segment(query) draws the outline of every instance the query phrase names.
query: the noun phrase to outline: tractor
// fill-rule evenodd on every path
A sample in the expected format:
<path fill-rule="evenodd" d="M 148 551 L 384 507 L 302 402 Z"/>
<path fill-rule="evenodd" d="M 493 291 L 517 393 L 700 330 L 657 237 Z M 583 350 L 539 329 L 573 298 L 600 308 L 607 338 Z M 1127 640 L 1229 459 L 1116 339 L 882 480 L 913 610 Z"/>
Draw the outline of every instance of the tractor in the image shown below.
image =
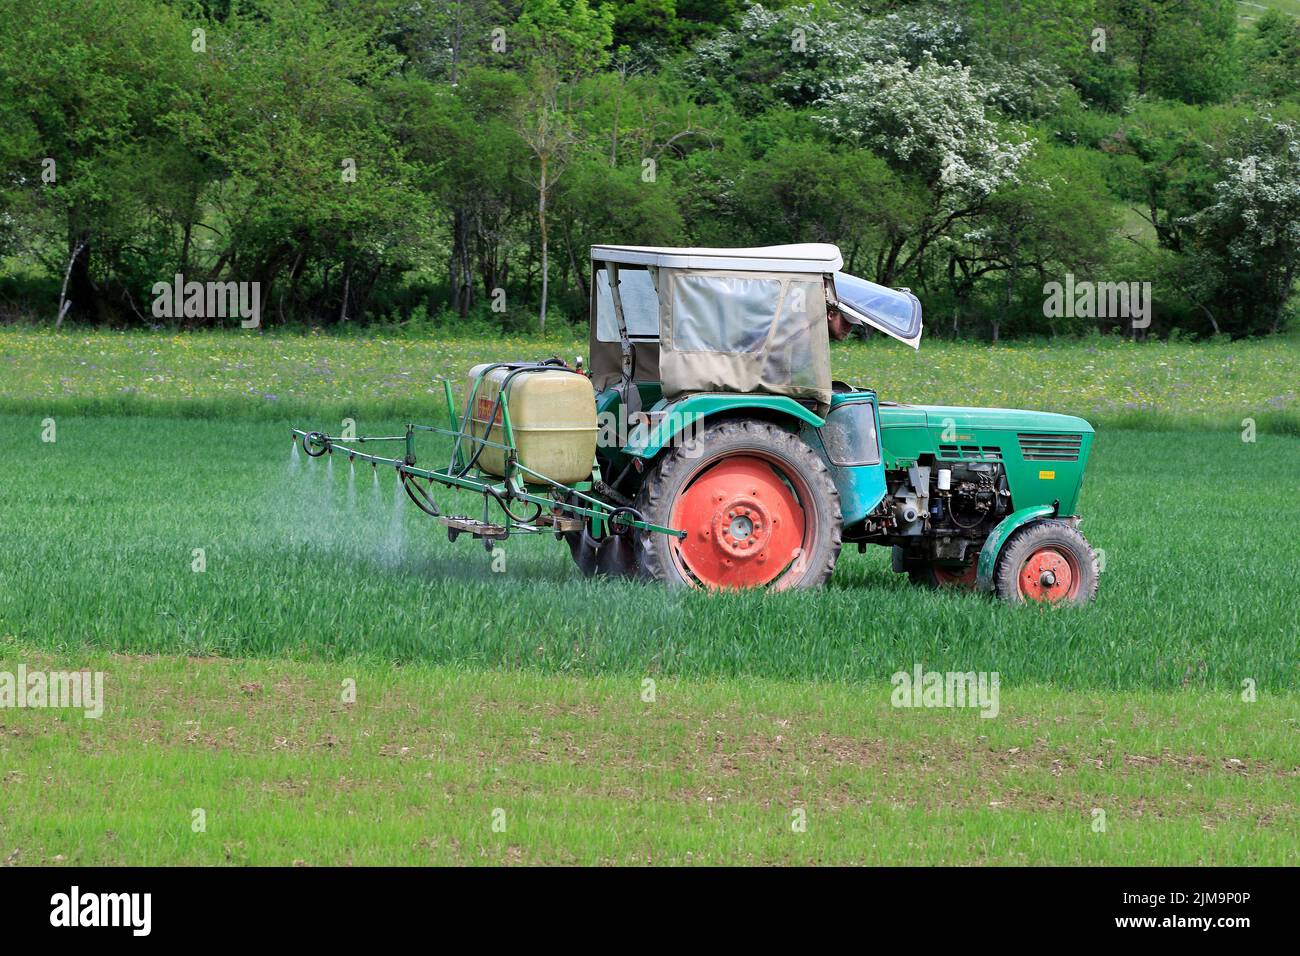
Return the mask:
<path fill-rule="evenodd" d="M 449 537 L 468 534 L 490 546 L 514 533 L 552 533 L 566 541 L 577 565 L 586 575 L 648 579 L 673 588 L 781 590 L 822 586 L 831 576 L 844 545 L 891 547 L 893 569 L 922 587 L 979 589 L 1013 603 L 1082 604 L 1094 598 L 1098 581 L 1097 558 L 1079 530 L 1079 498 L 1094 431 L 1084 419 L 1045 412 L 893 403 L 880 400 L 873 389 L 831 379 L 830 340 L 859 325 L 919 349 L 923 316 L 916 296 L 843 273 L 838 247 L 820 243 L 751 248 L 674 248 L 602 245 L 591 247 L 588 365 L 563 360 L 486 364 L 470 370 L 465 407 L 458 412 L 445 382 L 450 428 L 409 424 L 405 435 L 375 440 L 406 441 L 403 459 L 377 457 L 321 433 L 293 431 L 310 455 L 336 452 L 395 467 L 415 503 L 447 525 Z M 485 497 L 483 518 L 443 515 L 430 492 L 434 484 L 479 491 Z M 431 471 L 417 466 L 413 438 L 420 430 L 448 433 L 453 447 L 448 467 Z M 491 521 L 490 503 L 503 515 Z"/>

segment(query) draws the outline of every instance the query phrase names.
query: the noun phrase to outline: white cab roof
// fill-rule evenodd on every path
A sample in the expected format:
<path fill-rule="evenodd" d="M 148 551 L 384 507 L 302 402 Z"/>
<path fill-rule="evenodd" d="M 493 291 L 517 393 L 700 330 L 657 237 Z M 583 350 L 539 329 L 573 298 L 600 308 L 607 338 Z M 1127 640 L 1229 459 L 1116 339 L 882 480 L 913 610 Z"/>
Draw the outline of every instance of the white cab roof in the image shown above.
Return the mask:
<path fill-rule="evenodd" d="M 686 269 L 834 273 L 842 267 L 842 259 L 837 245 L 824 243 L 805 243 L 751 248 L 687 248 L 604 245 L 591 246 L 590 256 L 593 261 L 609 261 L 624 264 Z"/>

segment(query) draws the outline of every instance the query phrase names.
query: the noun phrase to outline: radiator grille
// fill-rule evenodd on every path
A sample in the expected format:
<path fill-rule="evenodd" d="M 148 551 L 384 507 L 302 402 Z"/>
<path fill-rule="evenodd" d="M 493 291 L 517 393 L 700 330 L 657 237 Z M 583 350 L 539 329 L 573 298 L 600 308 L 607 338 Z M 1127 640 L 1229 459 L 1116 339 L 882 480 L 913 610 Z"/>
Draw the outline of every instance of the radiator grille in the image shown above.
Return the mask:
<path fill-rule="evenodd" d="M 963 445 L 953 444 L 939 444 L 939 451 L 940 457 L 945 460 L 997 461 L 1003 459 L 1000 448 L 993 446 Z"/>
<path fill-rule="evenodd" d="M 1074 462 L 1078 460 L 1081 448 L 1082 436 L 1078 434 L 1027 434 L 1021 433 L 1018 437 L 1023 459 L 1027 461 L 1051 461 Z"/>

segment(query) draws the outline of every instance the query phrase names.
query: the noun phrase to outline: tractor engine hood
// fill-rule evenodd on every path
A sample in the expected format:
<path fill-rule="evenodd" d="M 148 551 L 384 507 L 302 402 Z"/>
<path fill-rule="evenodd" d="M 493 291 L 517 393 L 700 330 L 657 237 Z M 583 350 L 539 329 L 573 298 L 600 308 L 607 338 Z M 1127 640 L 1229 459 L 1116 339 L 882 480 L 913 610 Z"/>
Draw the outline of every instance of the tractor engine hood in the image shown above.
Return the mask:
<path fill-rule="evenodd" d="M 1055 413 L 1015 409 L 882 403 L 879 410 L 882 427 L 943 427 L 949 423 L 958 429 L 969 428 L 1092 434 L 1094 429 L 1087 421 L 1079 417 Z"/>

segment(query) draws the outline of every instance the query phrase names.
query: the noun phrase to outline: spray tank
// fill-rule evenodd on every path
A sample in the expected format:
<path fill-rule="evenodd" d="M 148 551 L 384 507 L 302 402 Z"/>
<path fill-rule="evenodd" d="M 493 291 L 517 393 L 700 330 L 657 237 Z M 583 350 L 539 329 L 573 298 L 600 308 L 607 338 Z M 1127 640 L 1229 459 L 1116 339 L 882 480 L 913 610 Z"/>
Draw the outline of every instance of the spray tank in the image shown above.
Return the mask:
<path fill-rule="evenodd" d="M 497 476 L 505 475 L 505 450 L 506 440 L 504 425 L 507 416 L 520 466 L 564 484 L 585 481 L 591 476 L 597 441 L 597 424 L 594 389 L 586 376 L 561 367 L 541 369 L 534 365 L 526 368 L 503 365 L 480 364 L 469 370 L 467 395 L 471 396 L 470 423 L 472 433 L 495 444 L 483 445 L 475 463 L 483 472 Z M 525 474 L 525 481 L 535 482 L 534 478 Z"/>

